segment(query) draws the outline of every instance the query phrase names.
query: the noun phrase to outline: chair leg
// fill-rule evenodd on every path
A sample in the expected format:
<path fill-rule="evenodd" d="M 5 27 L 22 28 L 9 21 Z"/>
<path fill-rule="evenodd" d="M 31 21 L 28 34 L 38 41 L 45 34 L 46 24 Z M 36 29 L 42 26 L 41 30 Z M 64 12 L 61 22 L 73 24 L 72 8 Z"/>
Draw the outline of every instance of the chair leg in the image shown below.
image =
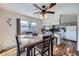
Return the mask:
<path fill-rule="evenodd" d="M 33 56 L 33 49 L 31 47 L 31 56 Z"/>
<path fill-rule="evenodd" d="M 20 56 L 20 51 L 17 47 L 17 56 Z"/>
<path fill-rule="evenodd" d="M 30 56 L 30 48 L 27 48 L 27 56 Z"/>
<path fill-rule="evenodd" d="M 35 47 L 34 50 L 34 57 L 35 55 L 36 51 L 35 53 Z"/>
<path fill-rule="evenodd" d="M 51 56 L 53 56 L 53 40 L 51 40 Z"/>
<path fill-rule="evenodd" d="M 43 52 L 42 51 L 41 56 L 43 56 Z"/>
<path fill-rule="evenodd" d="M 50 56 L 50 49 L 48 49 L 48 56 Z"/>
<path fill-rule="evenodd" d="M 20 56 L 20 54 L 21 53 L 17 52 L 17 56 Z"/>

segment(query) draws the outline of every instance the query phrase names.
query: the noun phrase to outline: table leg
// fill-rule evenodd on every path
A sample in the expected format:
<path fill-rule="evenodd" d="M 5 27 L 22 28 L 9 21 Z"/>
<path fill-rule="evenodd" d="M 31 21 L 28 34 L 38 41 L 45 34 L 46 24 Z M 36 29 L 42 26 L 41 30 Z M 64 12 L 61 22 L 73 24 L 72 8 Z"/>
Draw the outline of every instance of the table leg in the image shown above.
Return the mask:
<path fill-rule="evenodd" d="M 27 56 L 33 56 L 32 48 L 27 48 Z"/>
<path fill-rule="evenodd" d="M 30 56 L 30 48 L 27 48 L 27 56 Z"/>
<path fill-rule="evenodd" d="M 51 39 L 51 56 L 53 56 L 53 39 Z"/>

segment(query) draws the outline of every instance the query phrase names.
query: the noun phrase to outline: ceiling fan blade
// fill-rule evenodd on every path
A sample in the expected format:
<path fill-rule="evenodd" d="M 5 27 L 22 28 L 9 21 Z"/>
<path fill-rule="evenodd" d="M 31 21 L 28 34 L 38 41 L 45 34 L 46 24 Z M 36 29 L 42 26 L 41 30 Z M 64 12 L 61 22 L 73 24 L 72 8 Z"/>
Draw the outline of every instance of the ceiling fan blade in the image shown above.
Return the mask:
<path fill-rule="evenodd" d="M 38 5 L 34 4 L 33 4 L 35 7 L 41 10 L 42 10 Z"/>
<path fill-rule="evenodd" d="M 56 12 L 48 11 L 46 12 L 49 13 L 54 14 Z"/>
<path fill-rule="evenodd" d="M 50 3 L 46 9 L 45 10 L 49 9 L 56 5 L 56 3 Z"/>
<path fill-rule="evenodd" d="M 49 3 L 49 8 L 51 8 L 57 4 L 55 3 L 51 3 L 50 5 Z"/>
<path fill-rule="evenodd" d="M 32 14 L 37 14 L 41 12 L 36 12 Z"/>

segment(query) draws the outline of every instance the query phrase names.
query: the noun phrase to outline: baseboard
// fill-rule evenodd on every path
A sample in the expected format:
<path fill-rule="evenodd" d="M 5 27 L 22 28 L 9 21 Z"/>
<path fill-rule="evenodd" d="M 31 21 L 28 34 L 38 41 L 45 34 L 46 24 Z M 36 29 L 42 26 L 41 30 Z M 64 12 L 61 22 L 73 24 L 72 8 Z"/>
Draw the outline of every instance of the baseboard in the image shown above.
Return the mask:
<path fill-rule="evenodd" d="M 79 51 L 76 52 L 77 56 L 79 56 Z"/>
<path fill-rule="evenodd" d="M 11 49 L 15 47 L 16 47 L 16 45 L 14 46 L 9 47 L 5 47 L 1 49 L 0 48 L 0 52 L 7 51 L 5 50 Z"/>
<path fill-rule="evenodd" d="M 67 39 L 63 39 L 66 40 L 76 42 L 78 41 Z"/>
<path fill-rule="evenodd" d="M 1 48 L 0 51 L 1 53 Z"/>

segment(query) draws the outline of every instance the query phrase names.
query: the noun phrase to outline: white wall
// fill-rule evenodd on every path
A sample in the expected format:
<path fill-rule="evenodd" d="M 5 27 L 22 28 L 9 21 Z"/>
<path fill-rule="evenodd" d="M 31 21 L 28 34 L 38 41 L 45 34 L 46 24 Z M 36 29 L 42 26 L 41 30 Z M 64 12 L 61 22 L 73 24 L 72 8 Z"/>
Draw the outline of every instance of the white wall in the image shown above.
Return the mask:
<path fill-rule="evenodd" d="M 48 18 L 44 19 L 43 20 L 43 24 L 44 26 L 55 25 L 59 24 L 59 18 L 60 16 L 56 14 L 52 14 L 51 16 L 49 13 Z"/>
<path fill-rule="evenodd" d="M 41 25 L 42 25 L 42 21 L 31 17 L 27 17 L 27 16 L 16 13 L 8 12 L 9 11 L 0 10 L 0 49 L 4 49 L 12 47 L 16 45 L 16 39 L 15 41 L 16 31 L 16 19 L 19 18 L 22 20 L 26 20 L 36 22 L 40 33 Z M 12 25 L 13 26 L 9 26 L 6 22 L 10 17 Z M 2 36 L 1 37 L 1 35 L 2 35 Z"/>
<path fill-rule="evenodd" d="M 79 13 L 77 17 L 77 21 L 78 31 L 78 38 L 77 45 L 77 49 L 79 52 Z"/>
<path fill-rule="evenodd" d="M 0 48 L 2 48 L 1 44 L 3 43 L 1 42 L 2 35 L 1 35 L 1 17 L 0 17 Z M 1 50 L 1 49 L 0 50 Z"/>

